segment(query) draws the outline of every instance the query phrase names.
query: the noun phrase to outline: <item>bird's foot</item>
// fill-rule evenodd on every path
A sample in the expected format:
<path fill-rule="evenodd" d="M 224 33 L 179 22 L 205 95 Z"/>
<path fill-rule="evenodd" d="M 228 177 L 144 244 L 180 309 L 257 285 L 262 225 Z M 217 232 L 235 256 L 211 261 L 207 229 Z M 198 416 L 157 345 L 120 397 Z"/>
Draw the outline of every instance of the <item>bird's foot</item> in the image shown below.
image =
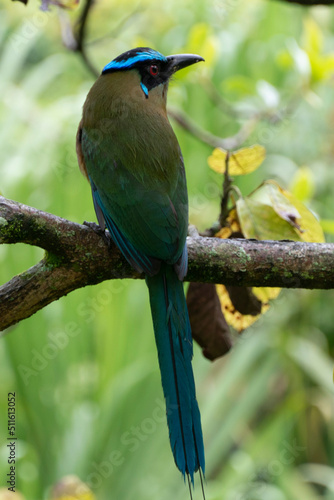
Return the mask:
<path fill-rule="evenodd" d="M 83 224 L 93 230 L 96 234 L 102 238 L 104 242 L 108 247 L 109 250 L 111 247 L 112 239 L 109 233 L 109 231 L 103 228 L 94 222 L 92 222 L 84 221 Z"/>
<path fill-rule="evenodd" d="M 188 236 L 192 238 L 198 238 L 200 237 L 199 233 L 195 225 L 190 224 L 188 227 L 188 231 L 187 236 Z"/>

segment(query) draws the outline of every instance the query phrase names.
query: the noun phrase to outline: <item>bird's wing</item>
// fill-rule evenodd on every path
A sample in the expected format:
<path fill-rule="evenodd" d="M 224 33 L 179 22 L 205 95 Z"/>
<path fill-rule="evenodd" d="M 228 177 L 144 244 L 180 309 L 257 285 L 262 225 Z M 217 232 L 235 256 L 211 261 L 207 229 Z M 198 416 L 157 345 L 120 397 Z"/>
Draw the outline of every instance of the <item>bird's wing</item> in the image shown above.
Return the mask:
<path fill-rule="evenodd" d="M 187 255 L 184 250 L 188 219 L 187 196 L 185 176 L 182 157 L 178 156 L 179 164 L 174 170 L 175 174 L 173 180 L 162 178 L 162 172 L 156 172 L 156 176 L 152 175 L 152 169 L 139 163 L 133 168 L 127 168 L 127 163 L 126 151 L 102 139 L 96 145 L 90 133 L 83 129 L 80 135 L 81 146 L 79 148 L 84 166 L 92 186 L 94 201 L 102 213 L 106 224 L 114 240 L 131 264 L 138 269 L 142 269 L 148 274 L 154 274 L 158 271 L 157 262 L 161 260 L 171 263 L 176 263 L 184 275 L 187 265 Z"/>

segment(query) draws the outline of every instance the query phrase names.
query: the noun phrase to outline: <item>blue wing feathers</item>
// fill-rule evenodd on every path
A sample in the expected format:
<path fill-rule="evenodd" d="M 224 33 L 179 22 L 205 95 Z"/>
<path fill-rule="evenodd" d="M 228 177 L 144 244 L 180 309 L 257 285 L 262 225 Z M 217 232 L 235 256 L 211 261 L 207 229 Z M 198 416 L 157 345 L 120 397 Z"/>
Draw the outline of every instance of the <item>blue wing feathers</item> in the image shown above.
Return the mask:
<path fill-rule="evenodd" d="M 136 249 L 123 235 L 105 209 L 97 189 L 91 180 L 94 205 L 99 224 L 101 225 L 100 217 L 102 213 L 106 225 L 114 242 L 120 249 L 124 256 L 133 267 L 140 272 L 144 272 L 149 275 L 155 274 L 160 267 L 160 263 L 155 259 L 148 257 L 144 254 Z"/>

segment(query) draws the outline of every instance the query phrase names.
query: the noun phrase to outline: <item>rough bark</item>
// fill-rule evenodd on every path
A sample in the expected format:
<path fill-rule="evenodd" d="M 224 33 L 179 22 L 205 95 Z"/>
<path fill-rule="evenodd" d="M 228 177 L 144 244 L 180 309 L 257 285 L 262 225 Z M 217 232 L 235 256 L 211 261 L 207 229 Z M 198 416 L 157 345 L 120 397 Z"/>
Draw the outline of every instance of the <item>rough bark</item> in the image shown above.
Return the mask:
<path fill-rule="evenodd" d="M 109 279 L 144 278 L 140 274 L 133 270 L 113 244 L 109 248 L 104 239 L 89 227 L 75 223 L 4 198 L 0 196 L 0 243 L 5 244 L 25 243 L 43 248 L 46 252 L 44 259 L 37 264 L 0 287 L 0 331 L 30 316 L 51 302 L 78 288 L 95 284 Z M 292 288 L 334 288 L 334 244 L 323 244 L 282 241 L 263 241 L 236 239 L 225 240 L 194 235 L 188 238 L 189 266 L 187 281 L 213 283 L 222 283 L 235 286 L 262 286 Z"/>

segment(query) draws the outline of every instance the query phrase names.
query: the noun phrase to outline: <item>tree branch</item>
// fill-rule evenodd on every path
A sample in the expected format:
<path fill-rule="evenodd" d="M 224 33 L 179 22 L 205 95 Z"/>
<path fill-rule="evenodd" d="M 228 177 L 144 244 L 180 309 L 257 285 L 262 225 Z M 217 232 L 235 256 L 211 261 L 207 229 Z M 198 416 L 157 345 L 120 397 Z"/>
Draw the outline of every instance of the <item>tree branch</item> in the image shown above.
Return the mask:
<path fill-rule="evenodd" d="M 42 248 L 46 251 L 45 257 L 37 264 L 0 287 L 0 331 L 30 316 L 50 303 L 78 288 L 99 283 L 109 279 L 144 278 L 130 267 L 114 244 L 109 249 L 103 238 L 87 226 L 78 224 L 7 199 L 0 197 L 0 244 L 24 243 Z M 201 237 L 197 235 L 188 237 L 189 269 L 187 276 L 187 281 L 219 283 L 237 286 L 261 286 L 293 288 L 334 288 L 334 244 L 325 244 L 279 241 L 263 241 L 236 239 L 224 240 L 217 238 Z"/>
<path fill-rule="evenodd" d="M 198 139 L 203 142 L 214 148 L 220 148 L 228 150 L 233 150 L 239 148 L 245 141 L 253 131 L 260 118 L 256 116 L 252 118 L 244 124 L 234 136 L 223 138 L 214 135 L 200 127 L 185 114 L 173 108 L 168 107 L 168 115 L 180 125 L 184 129 Z"/>

